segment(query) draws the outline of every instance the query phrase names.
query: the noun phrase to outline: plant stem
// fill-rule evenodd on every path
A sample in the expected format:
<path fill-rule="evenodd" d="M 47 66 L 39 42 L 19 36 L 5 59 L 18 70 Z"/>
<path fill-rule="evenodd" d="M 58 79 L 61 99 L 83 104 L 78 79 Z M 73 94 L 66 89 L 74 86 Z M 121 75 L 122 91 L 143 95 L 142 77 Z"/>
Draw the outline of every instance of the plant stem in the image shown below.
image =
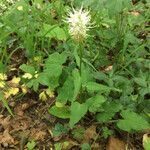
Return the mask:
<path fill-rule="evenodd" d="M 83 49 L 82 44 L 79 44 L 79 49 L 80 57 L 79 55 L 80 59 L 80 69 L 79 67 L 80 71 L 80 77 L 82 74 L 82 61 L 83 53 Z"/>

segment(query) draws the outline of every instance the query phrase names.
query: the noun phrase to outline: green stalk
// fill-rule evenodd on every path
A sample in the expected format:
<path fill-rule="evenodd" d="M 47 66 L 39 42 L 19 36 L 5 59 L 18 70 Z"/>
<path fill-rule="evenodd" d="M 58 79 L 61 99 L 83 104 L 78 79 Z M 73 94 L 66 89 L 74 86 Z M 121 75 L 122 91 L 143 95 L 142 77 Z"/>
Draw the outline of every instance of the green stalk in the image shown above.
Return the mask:
<path fill-rule="evenodd" d="M 80 60 L 80 69 L 79 67 L 80 71 L 79 69 L 80 73 L 80 77 L 82 74 L 82 63 L 83 51 L 82 44 L 83 43 L 79 44 L 79 50 L 80 56 L 79 54 Z"/>

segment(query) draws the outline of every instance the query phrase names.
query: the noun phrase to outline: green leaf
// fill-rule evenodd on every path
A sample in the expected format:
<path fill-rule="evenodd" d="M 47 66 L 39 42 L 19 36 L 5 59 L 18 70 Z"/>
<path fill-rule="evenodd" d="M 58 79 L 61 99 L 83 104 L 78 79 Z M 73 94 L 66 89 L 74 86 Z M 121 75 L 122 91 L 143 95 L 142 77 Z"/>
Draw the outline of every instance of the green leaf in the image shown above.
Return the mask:
<path fill-rule="evenodd" d="M 29 73 L 33 75 L 35 74 L 35 68 L 33 66 L 25 65 L 27 64 L 22 64 L 19 68 L 23 71 L 27 73 Z"/>
<path fill-rule="evenodd" d="M 59 84 L 59 77 L 51 77 L 48 72 L 44 73 L 46 72 L 39 74 L 38 79 L 37 79 L 40 84 L 44 85 L 49 87 L 49 89 L 54 90 Z"/>
<path fill-rule="evenodd" d="M 145 150 L 150 150 L 150 138 L 148 134 L 145 134 L 143 137 L 143 146 Z M 144 137 L 145 136 L 147 137 Z"/>
<path fill-rule="evenodd" d="M 61 75 L 63 66 L 62 67 L 63 62 L 64 64 L 68 56 L 65 52 L 64 52 L 60 54 L 56 52 L 57 53 L 54 53 L 50 55 L 49 56 L 45 63 L 44 69 L 44 73 L 48 73 L 50 77 L 57 77 Z"/>
<path fill-rule="evenodd" d="M 59 118 L 65 119 L 70 118 L 70 111 L 68 107 L 66 106 L 62 107 L 58 107 L 54 105 L 54 106 L 49 109 L 49 113 L 52 115 L 53 115 Z"/>
<path fill-rule="evenodd" d="M 74 125 L 78 122 L 79 122 L 79 121 L 86 113 L 88 109 L 87 105 L 86 104 L 86 103 L 81 104 L 77 102 L 73 102 L 71 105 L 71 109 L 70 122 L 69 123 L 71 128 L 73 128 Z"/>
<path fill-rule="evenodd" d="M 74 87 L 73 83 L 74 81 L 72 77 L 70 75 L 65 82 L 62 88 L 60 89 L 59 90 L 58 95 L 56 99 L 58 102 L 65 104 L 68 100 L 71 101 L 72 101 L 72 100 L 74 93 Z"/>
<path fill-rule="evenodd" d="M 97 92 L 106 93 L 104 92 L 109 93 L 110 92 L 110 88 L 107 86 L 100 84 L 99 84 L 95 82 L 88 82 L 86 85 L 87 90 L 90 91 Z"/>
<path fill-rule="evenodd" d="M 91 150 L 91 146 L 87 143 L 83 143 L 81 146 L 81 150 Z"/>
<path fill-rule="evenodd" d="M 78 142 L 79 141 L 83 140 L 84 137 L 83 136 L 85 132 L 85 129 L 82 127 L 79 127 L 75 128 L 72 132 L 74 140 L 75 138 Z"/>
<path fill-rule="evenodd" d="M 135 113 L 136 112 L 132 112 L 128 110 L 123 110 L 125 111 L 122 111 L 121 115 L 123 118 L 124 119 L 120 119 L 117 124 L 118 127 L 123 130 L 128 132 L 135 131 L 140 131 L 145 129 L 149 129 L 150 128 L 150 124 L 141 116 L 140 115 Z"/>
<path fill-rule="evenodd" d="M 11 109 L 10 108 L 7 101 L 4 97 L 3 93 L 1 91 L 0 94 L 0 102 L 1 100 L 4 106 L 12 116 L 14 116 Z"/>
<path fill-rule="evenodd" d="M 76 69 L 74 70 L 73 71 L 72 76 L 73 74 L 74 88 L 74 95 L 72 101 L 76 101 L 75 100 L 79 93 L 81 88 L 81 77 L 78 70 Z"/>
<path fill-rule="evenodd" d="M 57 123 L 52 131 L 54 137 L 57 137 L 63 134 L 67 133 L 68 129 L 68 128 L 65 127 L 61 124 Z"/>
<path fill-rule="evenodd" d="M 74 50 L 73 54 L 75 58 L 77 66 L 80 67 L 80 57 L 78 55 L 78 51 L 77 53 L 78 46 L 76 46 L 76 48 Z"/>
<path fill-rule="evenodd" d="M 142 78 L 134 78 L 134 80 L 136 83 L 142 87 L 147 87 L 147 82 Z"/>
<path fill-rule="evenodd" d="M 99 95 L 97 95 L 87 100 L 86 103 L 90 112 L 97 112 L 98 110 L 101 106 L 106 100 L 104 97 L 105 96 Z"/>
<path fill-rule="evenodd" d="M 39 35 L 44 36 L 50 38 L 54 38 L 60 40 L 66 40 L 67 38 L 67 36 L 64 29 L 59 27 L 58 25 L 54 25 L 44 24 L 44 25 L 40 32 L 39 31 Z"/>
<path fill-rule="evenodd" d="M 31 140 L 33 141 L 27 143 L 27 149 L 30 150 L 34 150 L 34 149 L 36 145 L 35 141 Z"/>
<path fill-rule="evenodd" d="M 102 106 L 103 110 L 103 112 L 97 114 L 96 117 L 97 121 L 102 122 L 107 122 L 113 118 L 116 113 L 117 112 L 118 112 L 122 109 L 122 105 L 117 101 L 118 102 L 113 101 L 112 102 L 108 102 L 103 104 Z"/>

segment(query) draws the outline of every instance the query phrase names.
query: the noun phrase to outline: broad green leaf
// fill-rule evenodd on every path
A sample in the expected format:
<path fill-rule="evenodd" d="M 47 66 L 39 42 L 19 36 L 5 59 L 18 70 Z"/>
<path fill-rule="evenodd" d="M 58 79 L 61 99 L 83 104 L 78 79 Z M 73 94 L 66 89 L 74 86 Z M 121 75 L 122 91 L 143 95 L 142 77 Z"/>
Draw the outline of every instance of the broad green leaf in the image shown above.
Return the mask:
<path fill-rule="evenodd" d="M 40 35 L 45 37 L 58 39 L 59 40 L 66 40 L 67 38 L 67 34 L 66 34 L 64 29 L 59 27 L 58 25 L 54 25 L 44 24 L 44 25 L 40 32 L 39 33 Z"/>
<path fill-rule="evenodd" d="M 111 101 L 113 102 L 107 102 L 102 105 L 102 107 L 103 111 L 97 114 L 96 117 L 97 121 L 102 122 L 107 122 L 113 118 L 115 114 L 121 110 L 122 109 L 122 105 L 117 101 L 118 102 Z"/>
<path fill-rule="evenodd" d="M 68 100 L 71 101 L 72 101 L 74 94 L 74 88 L 73 81 L 74 83 L 73 77 L 69 76 L 65 82 L 62 88 L 59 89 L 58 95 L 56 99 L 58 103 L 59 102 L 65 104 Z"/>
<path fill-rule="evenodd" d="M 150 129 L 150 125 L 143 117 L 138 114 L 134 112 L 132 112 L 128 110 L 123 110 L 125 111 L 122 111 L 121 115 L 123 118 L 124 119 L 120 119 L 117 124 L 118 127 L 123 130 L 128 132 L 135 131 L 140 131 L 146 129 Z"/>
<path fill-rule="evenodd" d="M 65 119 L 70 118 L 70 111 L 68 107 L 67 106 L 61 107 L 56 107 L 55 105 L 53 106 L 49 109 L 49 112 L 50 114 L 55 116 L 59 118 Z"/>
<path fill-rule="evenodd" d="M 74 88 L 74 95 L 72 101 L 76 101 L 75 100 L 79 93 L 81 88 L 81 77 L 79 73 L 79 70 L 75 69 L 76 70 L 73 70 L 72 76 L 73 74 Z"/>
<path fill-rule="evenodd" d="M 86 85 L 86 87 L 88 91 L 99 92 L 104 93 L 105 92 L 109 93 L 110 92 L 110 88 L 107 86 L 94 82 L 88 82 Z"/>
<path fill-rule="evenodd" d="M 82 65 L 82 71 L 81 78 L 83 87 L 84 85 L 85 87 L 87 83 L 93 81 L 93 77 L 91 68 L 86 65 Z"/>
<path fill-rule="evenodd" d="M 97 95 L 87 100 L 86 103 L 90 112 L 94 112 L 93 113 L 98 111 L 98 110 L 101 106 L 106 100 L 104 97 L 105 96 L 99 95 Z"/>
<path fill-rule="evenodd" d="M 60 54 L 56 52 L 50 55 L 49 56 L 45 63 L 44 69 L 44 73 L 48 73 L 50 77 L 57 77 L 61 75 L 63 66 L 62 67 L 63 62 L 64 64 L 68 56 L 65 52 L 64 52 Z"/>
<path fill-rule="evenodd" d="M 71 108 L 70 121 L 69 123 L 71 128 L 73 128 L 74 125 L 79 122 L 79 121 L 83 116 L 84 118 L 84 116 L 86 113 L 88 109 L 87 105 L 86 104 L 86 103 L 81 104 L 77 102 L 73 102 L 71 105 Z"/>
<path fill-rule="evenodd" d="M 25 65 L 27 64 L 22 64 L 19 68 L 23 71 L 27 73 L 29 73 L 33 75 L 34 73 L 35 75 L 35 68 L 33 66 Z"/>

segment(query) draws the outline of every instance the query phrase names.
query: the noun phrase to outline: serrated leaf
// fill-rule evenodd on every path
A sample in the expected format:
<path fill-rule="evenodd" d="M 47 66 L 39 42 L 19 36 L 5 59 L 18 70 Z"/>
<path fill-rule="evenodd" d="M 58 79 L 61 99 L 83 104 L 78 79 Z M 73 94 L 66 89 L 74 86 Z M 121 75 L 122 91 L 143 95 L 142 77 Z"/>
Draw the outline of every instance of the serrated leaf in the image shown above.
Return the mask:
<path fill-rule="evenodd" d="M 140 131 L 146 129 L 150 129 L 150 125 L 143 117 L 138 114 L 134 112 L 132 112 L 128 110 L 123 110 L 125 111 L 122 111 L 121 115 L 123 118 L 124 119 L 120 119 L 117 124 L 117 126 L 121 129 L 125 131 L 131 132 L 132 131 Z"/>
<path fill-rule="evenodd" d="M 48 73 L 50 77 L 56 77 L 60 76 L 62 72 L 62 67 L 63 69 L 62 65 L 66 60 L 68 55 L 64 52 L 60 54 L 56 52 L 57 53 L 54 53 L 50 55 L 49 56 L 45 63 L 44 69 L 44 73 Z"/>
<path fill-rule="evenodd" d="M 68 100 L 71 101 L 72 101 L 72 100 L 74 93 L 74 87 L 73 83 L 74 81 L 72 77 L 70 75 L 65 82 L 62 88 L 59 90 L 58 95 L 56 99 L 58 102 L 65 104 Z"/>
<path fill-rule="evenodd" d="M 87 100 L 86 103 L 90 112 L 97 112 L 98 110 L 101 106 L 106 100 L 104 96 L 100 95 L 97 95 Z"/>
<path fill-rule="evenodd" d="M 99 92 L 104 93 L 105 92 L 109 93 L 110 92 L 110 88 L 107 86 L 94 82 L 88 82 L 86 85 L 86 87 L 88 91 Z"/>
<path fill-rule="evenodd" d="M 35 68 L 33 66 L 25 65 L 27 64 L 22 64 L 19 68 L 23 71 L 27 73 L 30 73 L 32 76 L 35 72 Z"/>
<path fill-rule="evenodd" d="M 54 38 L 60 40 L 66 40 L 67 38 L 67 34 L 66 36 L 65 30 L 57 25 L 53 25 L 45 24 L 44 25 L 42 29 L 39 33 L 39 35 L 44 36 L 50 38 Z"/>
<path fill-rule="evenodd" d="M 77 102 L 73 102 L 71 105 L 71 109 L 70 122 L 69 122 L 71 129 L 78 121 L 79 123 L 79 121 L 83 116 L 84 118 L 84 116 L 86 113 L 88 109 L 87 105 L 86 104 L 86 103 L 81 104 Z"/>
<path fill-rule="evenodd" d="M 113 102 L 115 101 L 111 102 L 104 103 L 102 107 L 104 111 L 100 113 L 99 112 L 96 116 L 97 121 L 102 122 L 107 122 L 113 118 L 116 113 L 117 112 L 118 112 L 122 109 L 122 105 L 117 102 Z"/>
<path fill-rule="evenodd" d="M 62 107 L 58 107 L 54 105 L 54 106 L 49 109 L 49 113 L 52 115 L 53 115 L 59 118 L 65 119 L 70 118 L 70 111 L 68 107 L 66 106 Z"/>

